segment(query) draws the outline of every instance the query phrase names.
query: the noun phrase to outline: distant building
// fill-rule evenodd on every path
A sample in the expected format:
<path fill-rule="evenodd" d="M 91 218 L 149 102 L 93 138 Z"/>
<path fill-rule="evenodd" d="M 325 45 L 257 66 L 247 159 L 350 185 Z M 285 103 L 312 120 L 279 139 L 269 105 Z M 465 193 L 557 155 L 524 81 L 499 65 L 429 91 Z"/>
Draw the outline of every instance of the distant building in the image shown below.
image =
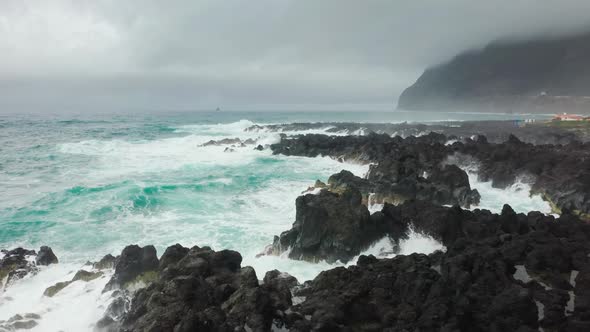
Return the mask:
<path fill-rule="evenodd" d="M 580 115 L 563 113 L 564 114 L 556 114 L 553 118 L 554 121 L 584 121 L 585 119 L 584 117 Z"/>

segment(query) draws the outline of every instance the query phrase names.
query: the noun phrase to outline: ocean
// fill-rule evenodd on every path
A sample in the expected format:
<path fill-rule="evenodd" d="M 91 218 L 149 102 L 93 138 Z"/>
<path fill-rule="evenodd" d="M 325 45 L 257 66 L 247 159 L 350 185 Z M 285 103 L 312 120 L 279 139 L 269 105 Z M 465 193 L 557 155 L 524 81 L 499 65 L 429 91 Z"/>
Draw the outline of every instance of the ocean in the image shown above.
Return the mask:
<path fill-rule="evenodd" d="M 44 269 L 38 275 L 28 278 L 0 293 L 0 321 L 18 313 L 35 312 L 41 314 L 42 320 L 34 330 L 43 331 L 51 330 L 76 331 L 91 330 L 90 326 L 99 319 L 108 300 L 101 292 L 107 277 L 88 283 L 75 283 L 51 299 L 41 296 L 45 288 L 59 281 L 67 280 L 87 261 L 96 261 L 109 252 L 116 256 L 128 244 L 154 245 L 161 255 L 167 246 L 177 243 L 187 246 L 211 246 L 214 250 L 231 249 L 239 251 L 243 257 L 243 266 L 252 265 L 261 279 L 265 271 L 276 269 L 290 273 L 302 281 L 312 279 L 321 271 L 336 266 L 322 262 L 315 264 L 290 260 L 284 257 L 255 257 L 281 232 L 289 229 L 295 218 L 295 199 L 318 179 L 325 182 L 331 174 L 347 169 L 360 176 L 367 172 L 369 166 L 350 163 L 340 163 L 332 159 L 274 156 L 269 150 L 257 151 L 251 145 L 233 148 L 233 152 L 225 151 L 227 146 L 201 146 L 207 141 L 228 138 L 252 139 L 263 145 L 279 141 L 279 132 L 244 131 L 254 124 L 305 122 L 379 122 L 522 119 L 530 116 L 498 114 L 380 112 L 170 112 L 76 115 L 72 114 L 0 115 L 0 249 L 11 249 L 18 246 L 38 250 L 41 245 L 51 246 L 61 263 Z M 489 183 L 478 183 L 475 169 L 469 179 L 482 195 L 481 206 L 498 212 L 508 200 L 515 210 L 525 212 L 532 210 L 550 211 L 549 206 L 538 197 L 529 197 L 527 184 L 517 184 L 506 190 L 493 189 Z M 429 252 L 444 248 L 438 242 L 418 234 L 412 234 L 407 242 L 402 244 L 402 253 Z M 392 244 L 381 241 L 366 252 L 378 254 Z M 289 133 L 326 133 L 327 126 L 323 129 Z M 71 317 L 72 309 L 77 311 L 76 317 Z"/>

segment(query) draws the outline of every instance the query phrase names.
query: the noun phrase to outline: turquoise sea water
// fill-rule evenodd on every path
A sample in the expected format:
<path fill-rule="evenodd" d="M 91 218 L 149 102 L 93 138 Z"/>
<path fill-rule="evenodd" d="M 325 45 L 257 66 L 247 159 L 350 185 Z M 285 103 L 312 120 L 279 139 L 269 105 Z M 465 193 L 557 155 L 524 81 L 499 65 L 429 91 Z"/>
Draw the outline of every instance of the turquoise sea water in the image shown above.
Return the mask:
<path fill-rule="evenodd" d="M 290 273 L 302 281 L 311 279 L 323 270 L 334 267 L 324 262 L 308 263 L 272 256 L 256 257 L 276 235 L 290 228 L 295 216 L 295 199 L 317 179 L 324 180 L 345 168 L 361 176 L 369 167 L 320 158 L 273 156 L 269 150 L 255 151 L 252 146 L 234 147 L 235 152 L 223 152 L 228 146 L 202 146 L 207 140 L 227 138 L 255 139 L 259 145 L 277 142 L 280 134 L 263 131 L 245 133 L 244 129 L 254 124 L 343 121 L 382 122 L 502 119 L 524 118 L 516 115 L 440 113 L 294 112 L 257 112 L 171 113 L 146 114 L 42 115 L 0 115 L 0 249 L 20 246 L 37 249 L 42 245 L 50 245 L 61 263 L 44 267 L 0 292 L 0 320 L 6 320 L 16 314 L 35 313 L 42 317 L 31 331 L 91 331 L 112 300 L 110 293 L 101 293 L 112 272 L 107 270 L 104 276 L 89 282 L 74 282 L 52 298 L 41 296 L 47 287 L 72 278 L 77 270 L 91 268 L 83 264 L 88 260 L 96 260 L 108 253 L 117 254 L 128 244 L 155 245 L 159 253 L 172 244 L 210 246 L 216 249 L 233 249 L 241 252 L 244 265 L 252 265 L 261 279 L 268 270 L 276 269 Z M 539 197 L 530 198 L 527 184 L 517 184 L 506 190 L 495 189 L 488 183 L 479 183 L 474 172 L 470 177 L 471 184 L 482 194 L 481 206 L 498 212 L 508 200 L 517 211 L 551 210 Z M 400 245 L 400 254 L 429 253 L 443 248 L 441 244 L 423 235 L 412 233 Z M 391 252 L 391 243 L 386 237 L 364 252 L 378 255 Z M 326 129 L 319 129 L 307 132 L 323 133 Z"/>
<path fill-rule="evenodd" d="M 234 153 L 224 152 L 225 146 L 202 147 L 198 145 L 213 139 L 235 137 L 257 139 L 259 143 L 272 143 L 278 139 L 278 133 L 246 133 L 243 129 L 255 123 L 315 122 L 340 121 L 386 122 L 523 118 L 523 116 L 490 114 L 383 112 L 206 112 L 183 113 L 164 112 L 151 114 L 43 115 L 0 115 L 0 248 L 52 246 L 62 261 L 76 261 L 94 260 L 107 253 L 117 254 L 127 243 L 155 244 L 160 254 L 166 246 L 179 242 L 185 245 L 209 245 L 217 249 L 227 248 L 239 250 L 244 256 L 245 261 L 254 265 L 283 264 L 288 270 L 292 263 L 255 260 L 254 256 L 270 243 L 274 235 L 288 229 L 294 220 L 294 199 L 318 178 L 323 180 L 343 168 L 350 168 L 361 174 L 365 167 L 340 164 L 332 160 L 272 156 L 270 151 L 254 151 L 251 146 L 236 149 Z"/>

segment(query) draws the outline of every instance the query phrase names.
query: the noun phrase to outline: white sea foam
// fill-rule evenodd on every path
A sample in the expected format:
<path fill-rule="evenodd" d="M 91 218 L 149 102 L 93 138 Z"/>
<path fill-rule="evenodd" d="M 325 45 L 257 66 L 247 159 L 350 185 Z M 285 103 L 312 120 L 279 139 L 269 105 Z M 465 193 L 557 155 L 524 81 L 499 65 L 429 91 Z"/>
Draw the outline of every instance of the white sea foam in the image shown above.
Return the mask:
<path fill-rule="evenodd" d="M 320 272 L 340 266 L 348 266 L 355 265 L 360 255 L 372 255 L 378 258 L 392 258 L 398 255 L 408 255 L 414 253 L 430 254 L 438 250 L 445 251 L 446 249 L 441 243 L 428 236 L 419 233 L 412 230 L 407 234 L 408 238 L 400 241 L 398 247 L 389 237 L 385 237 L 371 245 L 358 256 L 353 258 L 349 263 L 336 262 L 331 264 L 324 261 L 313 263 L 288 259 L 286 253 L 280 256 L 262 256 L 255 259 L 255 255 L 246 255 L 243 261 L 243 265 L 248 265 L 253 266 L 259 275 L 257 275 L 261 280 L 263 271 L 268 271 L 274 269 L 286 272 L 294 276 L 301 282 L 315 278 Z"/>
<path fill-rule="evenodd" d="M 451 140 L 449 140 L 444 144 L 448 146 L 453 144 L 457 142 L 459 140 L 453 139 Z"/>
<path fill-rule="evenodd" d="M 179 127 L 177 131 L 185 136 L 136 141 L 116 140 L 88 140 L 57 145 L 56 152 L 69 156 L 81 156 L 90 160 L 85 166 L 55 174 L 50 183 L 43 179 L 23 179 L 23 183 L 30 183 L 34 180 L 48 185 L 36 187 L 35 208 L 43 212 L 43 218 L 56 224 L 44 231 L 42 243 L 52 247 L 62 263 L 45 268 L 36 276 L 19 281 L 0 297 L 0 319 L 34 311 L 43 317 L 34 331 L 88 331 L 104 312 L 109 297 L 100 293 L 108 276 L 88 283 L 75 282 L 53 298 L 42 297 L 43 290 L 57 282 L 70 280 L 84 261 L 97 259 L 108 253 L 117 254 L 128 244 L 155 245 L 160 255 L 167 246 L 177 243 L 187 246 L 210 246 L 217 250 L 234 249 L 243 255 L 243 266 L 252 265 L 261 279 L 266 271 L 276 269 L 290 273 L 302 281 L 312 279 L 321 271 L 345 264 L 311 263 L 270 256 L 254 257 L 277 235 L 290 228 L 295 218 L 295 199 L 317 179 L 323 180 L 345 168 L 361 178 L 367 173 L 369 165 L 339 162 L 330 158 L 316 158 L 273 156 L 269 150 L 255 151 L 252 146 L 236 147 L 233 153 L 224 152 L 225 146 L 199 146 L 209 140 L 226 138 L 255 139 L 258 144 L 269 144 L 279 140 L 279 132 L 245 132 L 254 123 L 245 120 L 234 123 L 217 125 L 190 125 Z M 410 234 L 410 239 L 400 242 L 401 253 L 422 252 L 427 253 L 439 246 L 418 234 Z M 364 252 L 392 257 L 392 244 L 383 238 Z M 18 246 L 37 248 L 40 240 L 34 236 L 3 244 L 7 249 Z M 290 133 L 326 133 L 327 128 Z M 329 133 L 337 136 L 346 133 Z"/>
<path fill-rule="evenodd" d="M 415 231 L 411 228 L 407 239 L 400 241 L 400 249 L 399 254 L 403 255 L 407 255 L 413 253 L 420 253 L 429 254 L 439 250 L 442 251 L 446 251 L 446 248 L 442 244 L 431 237 L 420 233 Z"/>
<path fill-rule="evenodd" d="M 0 297 L 0 320 L 5 320 L 17 314 L 35 313 L 42 317 L 37 321 L 38 325 L 29 331 L 92 331 L 92 326 L 104 313 L 110 294 L 102 294 L 102 290 L 110 277 L 109 273 L 90 282 L 78 281 L 74 282 L 52 297 L 43 296 L 44 289 L 58 282 L 71 280 L 75 272 L 82 266 L 74 264 L 61 263 L 42 268 L 38 274 L 32 277 L 28 277 L 18 281 L 7 289 Z"/>
<path fill-rule="evenodd" d="M 88 180 L 101 180 L 126 177 L 130 174 L 143 174 L 181 169 L 185 167 L 220 166 L 233 166 L 246 165 L 263 156 L 271 156 L 270 150 L 255 151 L 251 145 L 233 148 L 234 152 L 225 152 L 227 145 L 219 146 L 200 146 L 212 139 L 228 138 L 255 139 L 257 144 L 266 145 L 278 142 L 280 138 L 278 133 L 270 132 L 260 133 L 244 131 L 255 123 L 245 120 L 234 123 L 213 125 L 188 125 L 180 127 L 179 131 L 192 133 L 186 136 L 133 142 L 122 140 L 90 140 L 73 143 L 64 143 L 57 147 L 60 153 L 84 155 L 95 157 L 98 164 L 94 169 L 80 169 L 78 174 L 69 174 L 70 176 Z M 293 134 L 314 133 L 326 133 L 326 129 L 289 132 Z M 364 170 L 367 166 L 350 164 L 347 168 L 354 167 L 353 171 Z M 343 135 L 346 133 L 334 133 L 334 135 Z"/>
<path fill-rule="evenodd" d="M 546 214 L 551 214 L 551 208 L 548 202 L 544 201 L 540 195 L 531 195 L 531 187 L 529 184 L 519 181 L 505 189 L 500 189 L 492 187 L 492 182 L 479 182 L 477 173 L 473 171 L 468 171 L 469 181 L 472 189 L 477 189 L 481 196 L 480 204 L 471 208 L 487 209 L 496 213 L 500 213 L 504 204 L 509 204 L 516 213 L 527 213 L 531 211 L 539 211 Z"/>
<path fill-rule="evenodd" d="M 411 226 L 406 238 L 401 240 L 397 246 L 391 238 L 387 237 L 387 236 L 376 242 L 360 254 L 363 255 L 372 255 L 378 258 L 391 258 L 397 255 L 409 255 L 413 253 L 431 254 L 437 251 L 446 251 L 446 248 L 438 241 L 431 237 L 415 231 Z M 358 257 L 356 257 L 353 261 L 354 262 L 358 261 Z"/>
<path fill-rule="evenodd" d="M 374 193 L 370 193 L 372 194 L 369 194 L 367 200 L 368 200 L 367 205 L 368 203 L 368 209 L 371 214 L 382 210 L 384 206 L 384 204 L 380 204 L 375 202 L 375 197 L 374 199 L 375 194 Z"/>
<path fill-rule="evenodd" d="M 100 178 L 108 178 L 125 176 L 129 174 L 141 174 L 180 169 L 186 167 L 209 165 L 221 166 L 230 165 L 244 165 L 252 162 L 255 158 L 266 155 L 270 155 L 270 151 L 255 151 L 252 146 L 234 148 L 237 153 L 224 152 L 226 146 L 199 146 L 212 138 L 205 136 L 190 135 L 183 137 L 177 137 L 151 141 L 131 142 L 119 140 L 101 141 L 96 140 L 62 144 L 59 149 L 63 153 L 87 155 L 97 157 L 98 166 L 94 173 L 90 171 L 88 175 Z"/>
<path fill-rule="evenodd" d="M 396 254 L 397 247 L 394 241 L 390 237 L 386 236 L 381 239 L 373 244 L 371 246 L 361 253 L 361 255 L 372 255 L 378 258 L 390 258 L 395 256 Z M 352 261 L 356 263 L 358 256 Z"/>
<path fill-rule="evenodd" d="M 549 215 L 552 211 L 549 203 L 543 200 L 540 195 L 532 195 L 531 190 L 531 186 L 527 180 L 523 178 L 518 179 L 514 184 L 504 189 L 494 188 L 491 181 L 487 182 L 480 181 L 478 175 L 478 165 L 477 161 L 468 159 L 464 160 L 458 156 L 452 156 L 447 159 L 445 163 L 450 164 L 454 164 L 461 168 L 467 172 L 470 185 L 472 189 L 477 189 L 481 197 L 479 205 L 475 205 L 471 207 L 473 209 L 477 208 L 490 210 L 491 212 L 500 213 L 504 204 L 509 204 L 516 213 L 527 213 L 531 211 L 538 211 Z"/>

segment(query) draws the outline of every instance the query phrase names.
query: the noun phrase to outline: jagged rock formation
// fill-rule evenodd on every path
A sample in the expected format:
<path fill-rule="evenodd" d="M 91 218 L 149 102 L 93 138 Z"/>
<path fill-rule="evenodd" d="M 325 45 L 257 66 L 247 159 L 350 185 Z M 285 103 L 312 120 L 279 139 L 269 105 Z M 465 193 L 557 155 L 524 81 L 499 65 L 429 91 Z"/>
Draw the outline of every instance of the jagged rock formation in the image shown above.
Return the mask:
<path fill-rule="evenodd" d="M 145 287 L 134 293 L 131 303 L 125 296 L 118 296 L 107 309 L 106 316 L 97 323 L 97 329 L 105 331 L 270 331 L 272 326 L 279 328 L 284 327 L 282 321 L 288 308 L 292 305 L 290 289 L 297 285 L 297 280 L 289 275 L 275 271 L 270 271 L 265 275 L 263 283 L 259 283 L 256 273 L 251 267 L 241 267 L 242 256 L 237 252 L 228 250 L 214 251 L 207 247 L 200 248 L 196 246 L 189 249 L 176 244 L 168 248 L 160 260 L 156 272 L 156 278 Z M 119 281 L 122 270 L 118 270 L 113 277 Z M 151 268 L 151 264 L 141 264 L 143 270 Z"/>
<path fill-rule="evenodd" d="M 298 197 L 296 201 L 296 220 L 291 229 L 276 237 L 272 246 L 272 252 L 277 255 L 290 248 L 289 258 L 314 261 L 325 260 L 331 263 L 339 260 L 345 262 L 360 254 L 361 250 L 367 247 L 379 238 L 380 232 L 378 227 L 370 217 L 367 207 L 363 205 L 361 193 L 355 188 L 347 188 L 340 193 L 336 193 L 325 190 L 320 191 L 317 195 L 310 194 Z"/>
<path fill-rule="evenodd" d="M 35 261 L 37 265 L 42 265 L 46 266 L 52 264 L 56 264 L 58 263 L 58 259 L 50 247 L 44 246 L 42 246 L 39 251 L 35 258 Z"/>
<path fill-rule="evenodd" d="M 392 235 L 401 239 L 410 227 L 439 240 L 446 245 L 447 251 L 428 255 L 416 254 L 380 260 L 372 256 L 361 256 L 355 266 L 337 268 L 323 272 L 313 280 L 300 286 L 295 278 L 278 271 L 269 271 L 261 284 L 252 268 L 241 266 L 241 255 L 233 251 L 214 251 L 207 247 L 190 249 L 177 245 L 168 248 L 159 261 L 156 279 L 132 295 L 132 300 L 114 301 L 107 310 L 108 315 L 96 325 L 107 331 L 294 331 L 401 331 L 405 330 L 484 331 L 535 331 L 539 329 L 562 331 L 584 331 L 590 327 L 590 224 L 581 222 L 576 216 L 566 214 L 558 219 L 535 212 L 516 214 L 507 204 L 500 215 L 483 210 L 468 211 L 457 207 L 449 208 L 422 201 L 408 201 L 398 206 L 386 204 L 382 211 L 374 214 L 375 219 L 388 226 Z"/>
<path fill-rule="evenodd" d="M 554 112 L 569 111 L 587 113 L 590 102 L 590 33 L 578 36 L 555 39 L 544 39 L 525 41 L 504 41 L 494 42 L 482 50 L 467 52 L 456 57 L 447 63 L 427 69 L 415 83 L 401 94 L 398 105 L 400 109 L 415 110 L 459 110 L 508 112 L 512 111 L 535 112 Z"/>
<path fill-rule="evenodd" d="M 448 248 L 446 253 L 436 253 L 428 256 L 416 254 L 381 260 L 372 257 L 360 256 L 357 267 L 339 268 L 324 272 L 295 295 L 305 296 L 305 301 L 292 309 L 299 317 L 292 325 L 291 331 L 333 330 L 374 331 L 425 330 L 472 331 L 508 330 L 532 331 L 542 327 L 548 330 L 582 331 L 590 327 L 587 282 L 590 278 L 589 245 L 590 226 L 571 216 L 564 216 L 558 220 L 533 212 L 526 216 L 514 213 L 509 206 L 505 206 L 501 216 L 484 211 L 469 212 L 458 208 L 446 208 L 423 202 L 406 202 L 401 207 L 385 206 L 383 213 L 434 236 L 444 241 Z M 574 307 L 567 306 L 574 299 Z"/>
<path fill-rule="evenodd" d="M 154 278 L 146 281 L 142 288 L 129 292 L 120 287 L 124 282 L 114 283 L 113 300 L 106 309 L 105 317 L 96 323 L 95 331 L 294 331 L 396 331 L 411 330 L 432 331 L 538 331 L 586 331 L 590 326 L 590 225 L 567 213 L 557 219 L 537 212 L 517 214 L 506 204 L 500 215 L 483 210 L 466 211 L 458 207 L 445 207 L 429 202 L 410 200 L 397 206 L 385 204 L 383 210 L 370 217 L 393 237 L 402 238 L 410 228 L 431 236 L 445 244 L 446 252 L 439 251 L 429 255 L 415 254 L 387 259 L 378 259 L 372 256 L 360 256 L 356 265 L 324 271 L 313 280 L 300 285 L 295 278 L 275 270 L 266 273 L 261 284 L 253 268 L 241 266 L 241 254 L 230 250 L 215 251 L 207 247 L 186 248 L 179 245 L 170 246 L 160 259 L 152 260 L 151 247 L 128 246 L 116 260 L 114 280 L 124 280 L 142 275 L 143 271 L 153 271 Z M 22 314 L 0 322 L 0 327 L 8 330 L 32 328 L 38 324 L 39 314 Z M 79 272 L 80 278 L 92 277 L 88 272 Z M 353 203 L 358 204 L 358 192 Z M 111 255 L 103 261 L 112 261 Z"/>
<path fill-rule="evenodd" d="M 225 139 L 215 140 L 211 140 L 207 142 L 202 144 L 201 146 L 224 146 L 229 145 L 232 147 L 244 147 L 247 145 L 252 145 L 256 144 L 256 140 L 250 138 L 242 141 L 240 138 L 223 138 Z"/>
<path fill-rule="evenodd" d="M 112 298 L 103 317 L 94 326 L 96 331 L 293 331 L 539 331 L 586 331 L 590 329 L 590 224 L 579 219 L 588 217 L 589 144 L 574 143 L 563 146 L 525 144 L 512 135 L 502 144 L 491 144 L 482 136 L 447 145 L 448 136 L 432 134 L 421 137 L 393 138 L 383 134 L 362 137 L 334 137 L 311 135 L 282 140 L 271 148 L 276 153 L 316 156 L 323 155 L 374 163 L 367 178 L 359 178 L 346 171 L 333 175 L 318 193 L 298 197 L 296 223 L 277 240 L 281 251 L 290 246 L 295 259 L 349 260 L 374 241 L 385 236 L 398 243 L 411 229 L 440 241 L 447 249 L 429 255 L 415 254 L 380 260 L 372 256 L 359 256 L 357 265 L 328 270 L 302 285 L 293 277 L 275 270 L 267 273 L 261 283 L 252 267 L 241 267 L 242 256 L 236 251 L 176 245 L 169 247 L 159 260 L 154 246 L 127 246 L 118 257 L 108 255 L 92 266 L 96 269 L 114 269 L 114 273 L 105 290 Z M 463 210 L 458 203 L 453 207 L 442 206 L 444 200 L 467 201 L 472 193 L 464 172 L 449 160 L 479 162 L 481 177 L 501 187 L 511 184 L 517 175 L 531 175 L 535 191 L 542 192 L 562 210 L 559 219 L 536 212 L 517 214 L 506 204 L 499 215 L 485 210 Z M 43 246 L 39 253 L 20 248 L 2 252 L 0 275 L 18 277 L 22 272 L 33 273 L 38 265 L 58 261 L 49 248 Z M 401 188 L 416 188 L 414 196 L 383 205 L 383 209 L 370 215 L 363 202 L 363 194 L 373 191 L 389 197 L 406 194 Z M 29 329 L 37 326 L 40 315 L 25 313 L 0 322 L 0 330 Z M 80 270 L 72 280 L 50 290 L 58 292 L 72 282 L 100 277 L 100 273 Z"/>
<path fill-rule="evenodd" d="M 590 191 L 590 167 L 589 144 L 576 142 L 565 145 L 535 145 L 524 143 L 514 136 L 509 136 L 507 141 L 500 144 L 490 144 L 483 135 L 445 146 L 448 138 L 440 134 L 431 133 L 425 136 L 404 138 L 375 134 L 341 137 L 322 135 L 308 135 L 282 138 L 281 142 L 270 146 L 274 153 L 314 157 L 319 155 L 328 156 L 342 160 L 353 160 L 364 163 L 373 163 L 367 176 L 370 184 L 364 184 L 362 188 L 373 185 L 375 194 L 382 196 L 384 202 L 397 203 L 409 199 L 422 199 L 441 204 L 458 204 L 464 206 L 477 203 L 478 198 L 465 183 L 465 175 L 455 170 L 452 177 L 440 176 L 441 172 L 448 172 L 444 168 L 450 157 L 459 163 L 476 163 L 478 167 L 478 174 L 481 180 L 491 181 L 495 187 L 503 188 L 514 183 L 520 177 L 527 177 L 533 185 L 533 192 L 542 194 L 557 210 L 571 210 L 588 220 L 590 212 L 590 198 L 586 193 Z"/>
<path fill-rule="evenodd" d="M 38 266 L 48 265 L 58 263 L 58 260 L 50 247 L 42 246 L 38 253 L 34 250 L 30 250 L 19 248 L 1 251 L 2 255 L 0 259 L 0 291 L 11 284 L 13 282 L 30 274 L 36 274 L 39 270 Z"/>
<path fill-rule="evenodd" d="M 339 122 L 331 123 L 310 123 L 278 124 L 261 126 L 255 125 L 245 131 L 260 130 L 285 133 L 292 131 L 311 130 L 309 129 L 324 130 L 329 133 L 353 133 L 357 135 L 367 135 L 371 133 L 405 137 L 423 135 L 429 132 L 443 134 L 450 139 L 456 139 L 460 140 L 479 135 L 486 136 L 489 142 L 498 143 L 506 141 L 511 134 L 525 142 L 539 145 L 544 144 L 567 144 L 577 141 L 585 142 L 590 140 L 590 133 L 559 126 L 550 125 L 540 121 L 523 126 L 515 125 L 514 121 L 501 120 L 503 121 L 451 121 L 426 124 L 416 123 L 343 123 Z"/>
<path fill-rule="evenodd" d="M 339 187 L 346 187 L 348 182 L 354 183 L 366 200 L 369 194 L 374 193 L 376 202 L 398 203 L 410 199 L 420 199 L 431 200 L 440 204 L 460 205 L 468 207 L 479 202 L 479 194 L 470 188 L 465 172 L 455 167 L 440 167 L 440 163 L 444 158 L 446 137 L 439 134 L 432 133 L 418 138 L 412 136 L 405 139 L 398 137 L 392 138 L 387 135 L 372 134 L 365 136 L 334 137 L 323 135 L 308 135 L 291 138 L 283 137 L 280 143 L 271 146 L 272 152 L 288 155 L 300 155 L 312 157 L 320 155 L 366 163 L 374 162 L 365 181 L 345 172 L 332 176 L 329 182 L 331 188 L 337 192 Z"/>
<path fill-rule="evenodd" d="M 25 330 L 29 330 L 33 328 L 38 325 L 37 321 L 41 318 L 38 314 L 32 313 L 28 313 L 23 315 L 18 314 L 11 317 L 5 321 L 0 319 L 0 331 L 12 331 Z"/>
<path fill-rule="evenodd" d="M 519 176 L 532 177 L 533 192 L 541 194 L 551 203 L 556 211 L 568 210 L 580 215 L 585 219 L 590 219 L 590 198 L 587 194 L 590 190 L 590 144 L 573 143 L 566 145 L 548 145 L 536 146 L 522 142 L 512 135 L 507 142 L 500 144 L 489 144 L 483 139 L 462 144 L 454 144 L 451 148 L 454 152 L 473 157 L 478 161 L 479 165 L 478 173 L 481 180 L 492 181 L 493 187 L 504 188 L 514 183 Z"/>
<path fill-rule="evenodd" d="M 59 282 L 51 286 L 46 289 L 43 295 L 48 297 L 52 297 L 71 284 L 76 281 L 82 281 L 87 282 L 98 278 L 103 276 L 103 272 L 99 271 L 93 272 L 94 271 L 79 270 L 70 281 Z"/>
<path fill-rule="evenodd" d="M 125 247 L 121 254 L 116 260 L 114 267 L 115 273 L 105 287 L 104 292 L 118 288 L 127 288 L 130 284 L 138 282 L 144 282 L 144 279 L 151 280 L 153 277 L 154 271 L 158 268 L 159 262 L 156 253 L 155 247 L 151 246 L 140 247 L 136 245 L 132 245 Z"/>

